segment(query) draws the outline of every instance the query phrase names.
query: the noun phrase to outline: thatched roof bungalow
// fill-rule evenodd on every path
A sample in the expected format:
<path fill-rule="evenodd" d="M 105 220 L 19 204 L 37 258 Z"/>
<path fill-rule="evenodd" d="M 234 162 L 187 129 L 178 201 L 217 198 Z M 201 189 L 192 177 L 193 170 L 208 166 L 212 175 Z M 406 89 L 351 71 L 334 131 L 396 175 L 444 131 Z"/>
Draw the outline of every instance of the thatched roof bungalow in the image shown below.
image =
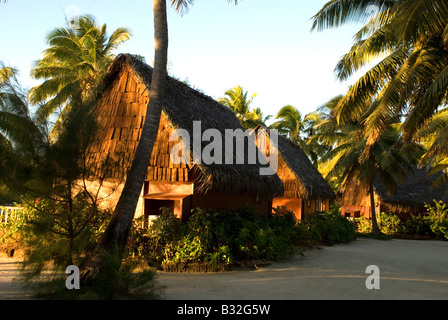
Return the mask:
<path fill-rule="evenodd" d="M 278 135 L 278 145 L 273 148 L 278 153 L 278 167 L 277 174 L 283 182 L 284 188 L 284 192 L 273 199 L 273 207 L 284 207 L 289 210 L 294 212 L 298 219 L 303 219 L 305 215 L 318 211 L 324 211 L 329 210 L 330 202 L 336 198 L 336 194 L 300 147 L 284 136 Z M 253 130 L 256 132 L 262 130 L 269 135 L 269 131 L 259 126 Z"/>
<path fill-rule="evenodd" d="M 220 104 L 211 98 L 179 81 L 168 76 L 165 100 L 160 121 L 159 131 L 154 146 L 136 215 L 152 216 L 158 214 L 161 207 L 168 207 L 173 209 L 176 215 L 184 220 L 188 218 L 192 208 L 199 207 L 206 207 L 218 209 L 234 209 L 246 204 L 253 206 L 263 212 L 270 212 L 274 195 L 284 192 L 282 183 L 277 175 L 265 176 L 260 175 L 260 165 L 246 163 L 234 164 L 173 163 L 170 152 L 174 146 L 180 143 L 187 147 L 186 138 L 182 137 L 175 141 L 170 141 L 170 137 L 175 129 L 183 129 L 193 138 L 196 129 L 195 124 L 200 123 L 200 135 L 208 129 L 215 129 L 224 135 L 226 130 L 243 130 L 238 120 L 230 109 Z M 109 163 L 105 168 L 97 166 L 96 176 L 105 176 L 108 181 L 115 181 L 119 186 L 113 196 L 108 198 L 109 206 L 114 206 L 119 196 L 126 172 L 132 161 L 139 140 L 147 109 L 153 69 L 130 54 L 121 54 L 113 62 L 104 81 L 104 88 L 94 111 L 98 121 L 98 133 L 90 151 L 91 161 Z M 194 141 L 189 143 L 192 158 L 200 156 L 194 147 Z M 202 141 L 201 152 L 209 142 Z"/>
<path fill-rule="evenodd" d="M 429 171 L 429 167 L 420 168 L 414 167 L 413 172 L 409 173 L 403 182 L 397 186 L 396 192 L 391 195 L 378 178 L 374 183 L 375 195 L 375 202 L 376 214 L 383 212 L 393 213 L 403 219 L 407 218 L 412 214 L 416 215 L 426 212 L 425 204 L 432 204 L 434 200 L 448 202 L 448 184 L 437 188 L 433 188 L 433 184 L 439 175 L 428 176 Z M 370 199 L 367 188 L 358 183 L 352 182 L 344 191 L 340 196 L 340 200 L 342 208 L 342 215 L 349 217 L 359 217 L 364 216 L 371 219 Z"/>

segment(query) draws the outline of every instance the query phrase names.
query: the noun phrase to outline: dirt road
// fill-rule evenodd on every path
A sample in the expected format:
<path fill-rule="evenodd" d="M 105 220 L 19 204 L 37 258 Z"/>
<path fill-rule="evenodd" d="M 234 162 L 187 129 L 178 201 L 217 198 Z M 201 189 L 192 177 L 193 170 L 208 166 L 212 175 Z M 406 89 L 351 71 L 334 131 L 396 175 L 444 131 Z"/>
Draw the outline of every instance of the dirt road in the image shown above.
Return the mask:
<path fill-rule="evenodd" d="M 400 240 L 382 241 L 367 239 L 360 239 L 347 245 L 340 245 L 307 251 L 304 258 L 296 257 L 286 262 L 275 263 L 254 271 L 234 271 L 226 273 L 194 274 L 158 273 L 158 283 L 166 287 L 164 299 L 171 300 L 244 300 L 248 299 L 259 300 L 302 300 L 311 299 L 346 300 L 357 299 L 388 300 L 439 299 L 448 300 L 448 241 L 420 241 Z M 28 299 L 21 290 L 19 283 L 12 281 L 18 274 L 19 262 L 5 256 L 0 256 L 0 299 Z M 368 283 L 379 284 L 379 289 L 366 289 L 366 280 L 376 274 L 366 273 L 366 268 L 373 264 L 379 268 L 379 282 L 367 281 Z"/>

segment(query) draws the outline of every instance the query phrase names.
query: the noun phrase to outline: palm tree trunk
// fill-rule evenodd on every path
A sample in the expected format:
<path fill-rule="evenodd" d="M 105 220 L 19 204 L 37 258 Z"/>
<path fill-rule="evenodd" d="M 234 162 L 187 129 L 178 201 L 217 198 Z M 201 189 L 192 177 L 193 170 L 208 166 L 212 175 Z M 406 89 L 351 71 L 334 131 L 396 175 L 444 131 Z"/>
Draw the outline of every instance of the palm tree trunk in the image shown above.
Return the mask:
<path fill-rule="evenodd" d="M 82 269 L 81 274 L 81 278 L 85 281 L 92 280 L 99 271 L 104 260 L 104 255 L 117 254 L 119 258 L 122 258 L 127 242 L 134 217 L 135 211 L 145 178 L 153 147 L 157 136 L 165 90 L 167 74 L 168 30 L 166 6 L 166 0 L 153 0 L 154 21 L 155 59 L 150 92 L 150 99 L 148 105 L 145 122 L 142 131 L 130 170 L 127 175 L 126 181 L 121 195 L 110 221 L 97 247 L 88 262 Z"/>
<path fill-rule="evenodd" d="M 380 233 L 380 232 L 377 221 L 375 203 L 374 194 L 374 190 L 373 181 L 370 185 L 369 191 L 370 197 L 371 210 L 372 220 L 372 233 L 375 235 L 379 235 Z"/>

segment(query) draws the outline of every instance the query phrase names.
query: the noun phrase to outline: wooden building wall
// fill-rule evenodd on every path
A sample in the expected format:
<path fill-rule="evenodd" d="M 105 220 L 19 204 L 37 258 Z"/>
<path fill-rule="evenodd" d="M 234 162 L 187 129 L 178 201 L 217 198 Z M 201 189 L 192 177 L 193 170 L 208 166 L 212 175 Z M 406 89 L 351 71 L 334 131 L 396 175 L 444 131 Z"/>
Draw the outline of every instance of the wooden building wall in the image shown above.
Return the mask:
<path fill-rule="evenodd" d="M 121 179 L 130 165 L 139 140 L 144 123 L 149 96 L 145 87 L 132 72 L 129 67 L 125 67 L 119 78 L 112 86 L 99 103 L 96 110 L 96 114 L 99 127 L 97 139 L 92 145 L 90 152 L 91 156 L 90 160 L 95 162 L 99 170 L 99 174 L 101 171 L 101 163 L 106 160 L 105 155 L 109 155 L 108 162 L 110 165 L 107 172 L 107 178 Z"/>
<path fill-rule="evenodd" d="M 127 171 L 131 164 L 141 133 L 145 119 L 146 111 L 149 100 L 149 93 L 145 86 L 135 75 L 128 65 L 121 73 L 119 77 L 100 101 L 96 110 L 99 127 L 97 138 L 90 151 L 90 160 L 97 164 L 99 174 L 106 172 L 108 188 L 102 191 L 106 196 L 102 208 L 114 208 L 119 198 Z M 152 152 L 144 185 L 136 212 L 136 217 L 143 215 L 148 216 L 160 214 L 160 206 L 172 208 L 176 215 L 184 221 L 188 217 L 192 208 L 197 207 L 210 208 L 222 210 L 235 209 L 245 204 L 251 205 L 263 212 L 267 213 L 271 211 L 272 205 L 272 199 L 257 199 L 256 195 L 213 192 L 205 194 L 194 194 L 193 190 L 194 178 L 189 172 L 189 166 L 185 164 L 174 164 L 170 156 L 170 151 L 179 141 L 170 142 L 170 135 L 173 129 L 163 112 L 160 121 L 158 134 Z M 101 162 L 107 159 L 108 155 L 109 166 L 105 172 L 101 167 Z M 91 181 L 92 188 L 98 185 Z"/>
<path fill-rule="evenodd" d="M 371 218 L 371 211 L 370 196 L 367 188 L 362 186 L 356 182 L 352 182 L 344 191 L 341 198 L 341 215 L 348 217 L 361 217 L 363 216 L 369 219 Z M 376 192 L 374 196 L 375 202 L 376 214 L 379 215 L 380 213 L 380 200 Z"/>
<path fill-rule="evenodd" d="M 272 208 L 280 207 L 284 207 L 288 210 L 293 212 L 298 220 L 303 219 L 306 214 L 310 214 L 315 212 L 328 210 L 330 205 L 330 199 L 321 199 L 317 197 L 305 198 L 302 197 L 303 191 L 303 187 L 300 182 L 293 173 L 281 154 L 278 154 L 278 163 L 277 174 L 282 181 L 284 186 L 284 192 L 282 196 L 275 197 L 272 201 Z M 256 140 L 257 145 L 260 150 L 269 157 L 270 155 L 270 150 L 269 139 L 263 142 L 264 137 L 257 135 Z"/>

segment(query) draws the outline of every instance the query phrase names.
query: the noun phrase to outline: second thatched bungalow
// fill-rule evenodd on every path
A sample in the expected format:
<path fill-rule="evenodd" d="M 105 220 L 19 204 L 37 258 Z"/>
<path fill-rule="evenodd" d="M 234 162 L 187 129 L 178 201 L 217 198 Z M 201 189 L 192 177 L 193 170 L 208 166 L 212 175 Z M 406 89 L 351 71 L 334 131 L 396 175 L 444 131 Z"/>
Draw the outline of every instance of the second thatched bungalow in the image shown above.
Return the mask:
<path fill-rule="evenodd" d="M 278 165 L 277 174 L 283 183 L 284 191 L 273 199 L 273 207 L 284 207 L 288 210 L 293 211 L 297 219 L 302 220 L 306 215 L 321 211 L 325 211 L 330 209 L 330 202 L 336 198 L 336 194 L 300 147 L 284 136 L 278 135 L 278 145 L 273 148 L 278 154 Z M 266 135 L 270 135 L 270 131 L 260 126 L 253 130 L 259 135 L 260 129 Z M 269 143 L 257 144 L 261 149 L 264 144 L 269 151 Z M 269 155 L 268 151 L 262 151 Z M 267 139 L 268 143 L 271 139 Z"/>
<path fill-rule="evenodd" d="M 246 204 L 254 207 L 261 212 L 268 213 L 272 209 L 272 197 L 283 192 L 283 184 L 277 175 L 264 176 L 260 175 L 260 165 L 244 163 L 222 164 L 198 162 L 194 163 L 174 163 L 169 151 L 177 144 L 184 144 L 185 149 L 189 144 L 192 158 L 199 156 L 192 143 L 183 137 L 170 142 L 170 137 L 174 130 L 183 129 L 193 138 L 196 124 L 200 124 L 200 136 L 208 129 L 217 130 L 224 135 L 225 130 L 243 130 L 238 120 L 231 110 L 209 97 L 168 76 L 165 100 L 163 106 L 157 138 L 152 153 L 135 216 L 142 216 L 146 218 L 160 214 L 160 208 L 164 207 L 171 208 L 177 217 L 185 221 L 189 216 L 192 209 L 197 207 L 219 209 L 236 209 Z M 109 164 L 103 167 L 99 165 L 95 176 L 102 176 L 106 178 L 103 184 L 108 186 L 103 193 L 104 197 L 103 205 L 111 208 L 115 206 L 126 177 L 126 172 L 132 161 L 138 143 L 145 118 L 149 97 L 153 69 L 130 54 L 122 54 L 117 57 L 111 66 L 105 79 L 103 93 L 97 104 L 95 112 L 99 127 L 97 137 L 90 150 L 91 162 Z M 202 141 L 199 152 L 209 143 Z"/>
<path fill-rule="evenodd" d="M 448 184 L 434 189 L 433 184 L 438 175 L 428 176 L 429 171 L 429 167 L 420 168 L 414 167 L 412 172 L 408 174 L 403 182 L 398 185 L 395 193 L 391 195 L 378 178 L 375 182 L 374 187 L 375 214 L 378 215 L 382 212 L 390 213 L 398 216 L 403 220 L 409 218 L 411 214 L 418 215 L 426 212 L 425 204 L 432 204 L 434 200 L 448 203 Z M 368 188 L 358 182 L 354 181 L 340 194 L 341 212 L 343 216 L 354 218 L 364 217 L 370 219 L 372 215 L 369 192 L 368 194 Z"/>

